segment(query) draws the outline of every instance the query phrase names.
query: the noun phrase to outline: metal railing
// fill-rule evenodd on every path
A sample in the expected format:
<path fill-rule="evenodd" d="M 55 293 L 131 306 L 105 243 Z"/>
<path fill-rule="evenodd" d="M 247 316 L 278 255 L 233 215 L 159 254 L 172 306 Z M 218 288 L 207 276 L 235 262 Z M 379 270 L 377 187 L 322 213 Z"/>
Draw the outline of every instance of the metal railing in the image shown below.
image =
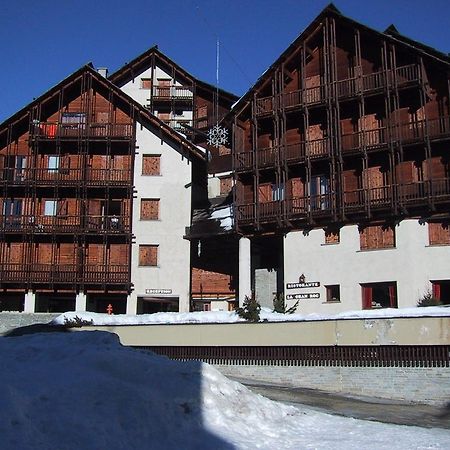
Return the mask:
<path fill-rule="evenodd" d="M 211 364 L 236 365 L 281 366 L 333 366 L 356 367 L 450 367 L 450 345 L 394 345 L 378 346 L 371 346 L 233 346 L 205 346 L 201 347 L 187 346 L 162 346 L 138 347 L 142 349 L 147 349 L 175 360 L 197 360 L 207 362 Z"/>

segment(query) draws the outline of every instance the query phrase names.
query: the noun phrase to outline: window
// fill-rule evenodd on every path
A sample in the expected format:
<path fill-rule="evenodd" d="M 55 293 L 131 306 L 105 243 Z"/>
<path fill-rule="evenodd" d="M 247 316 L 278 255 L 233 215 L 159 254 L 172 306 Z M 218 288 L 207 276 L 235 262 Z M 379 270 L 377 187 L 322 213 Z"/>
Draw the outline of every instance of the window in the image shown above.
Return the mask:
<path fill-rule="evenodd" d="M 340 302 L 340 285 L 327 285 L 325 286 L 326 290 L 326 301 L 329 302 Z"/>
<path fill-rule="evenodd" d="M 152 85 L 152 81 L 151 78 L 141 78 L 141 89 L 151 89 Z"/>
<path fill-rule="evenodd" d="M 232 185 L 233 181 L 231 176 L 226 176 L 228 177 L 224 177 L 220 178 L 220 195 L 227 195 L 231 192 L 232 188 Z"/>
<path fill-rule="evenodd" d="M 428 225 L 429 241 L 429 245 L 450 245 L 450 227 L 448 223 L 446 224 L 442 222 L 429 222 Z"/>
<path fill-rule="evenodd" d="M 377 283 L 361 284 L 362 290 L 362 303 L 363 309 L 390 308 L 397 308 L 397 301 L 396 282 L 383 282 Z"/>
<path fill-rule="evenodd" d="M 5 199 L 3 203 L 3 215 L 6 216 L 18 216 L 22 214 L 22 200 L 20 199 Z"/>
<path fill-rule="evenodd" d="M 61 121 L 62 124 L 71 124 L 75 125 L 75 128 L 84 128 L 84 127 L 86 123 L 86 114 L 81 112 L 66 112 L 62 114 Z"/>
<path fill-rule="evenodd" d="M 360 231 L 360 249 L 363 250 L 379 249 L 388 248 L 395 248 L 395 229 L 391 226 L 384 226 L 378 225 L 376 226 L 369 226 Z"/>
<path fill-rule="evenodd" d="M 340 234 L 339 230 L 335 231 L 331 230 L 325 230 L 325 244 L 338 244 L 340 241 Z"/>
<path fill-rule="evenodd" d="M 330 207 L 329 197 L 330 187 L 330 182 L 328 177 L 324 175 L 317 175 L 312 177 L 309 183 L 308 189 L 308 193 L 310 197 L 310 204 L 312 210 L 324 210 Z"/>
<path fill-rule="evenodd" d="M 139 266 L 157 266 L 158 262 L 158 245 L 139 245 Z"/>
<path fill-rule="evenodd" d="M 449 305 L 450 303 L 450 280 L 438 280 L 430 282 L 432 283 L 432 293 L 435 298 L 439 300 L 441 304 L 445 305 Z"/>
<path fill-rule="evenodd" d="M 48 157 L 48 171 L 50 172 L 54 172 L 58 170 L 59 169 L 60 161 L 60 157 L 58 156 L 52 156 L 52 155 Z"/>
<path fill-rule="evenodd" d="M 273 184 L 272 186 L 271 184 L 272 196 L 272 200 L 275 201 L 279 201 L 284 200 L 284 194 L 285 190 L 284 183 L 282 183 L 278 185 Z"/>
<path fill-rule="evenodd" d="M 55 200 L 45 200 L 44 205 L 44 215 L 47 216 L 56 216 L 57 210 L 57 201 Z"/>
<path fill-rule="evenodd" d="M 158 199 L 141 199 L 140 219 L 143 220 L 158 220 L 159 218 L 159 206 L 160 200 Z"/>
<path fill-rule="evenodd" d="M 160 169 L 161 155 L 143 155 L 142 174 L 143 175 L 160 175 Z"/>

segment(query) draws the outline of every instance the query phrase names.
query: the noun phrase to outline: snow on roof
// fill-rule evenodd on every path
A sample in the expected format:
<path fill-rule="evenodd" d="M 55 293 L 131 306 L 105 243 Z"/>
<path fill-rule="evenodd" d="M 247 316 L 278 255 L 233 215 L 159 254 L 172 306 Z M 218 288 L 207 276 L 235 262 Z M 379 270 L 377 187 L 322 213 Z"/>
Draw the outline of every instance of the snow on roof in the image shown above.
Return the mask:
<path fill-rule="evenodd" d="M 69 320 L 77 316 L 88 321 L 92 320 L 94 325 L 172 324 L 203 323 L 232 323 L 245 321 L 234 312 L 222 311 L 209 311 L 205 312 L 178 313 L 170 312 L 163 312 L 151 314 L 135 315 L 111 315 L 89 312 L 67 312 L 55 318 L 51 324 L 60 325 L 64 324 L 65 317 Z M 301 322 L 308 321 L 362 319 L 393 318 L 418 317 L 450 317 L 450 307 L 437 307 L 409 308 L 394 309 L 392 308 L 358 311 L 349 311 L 331 315 L 319 314 L 315 313 L 306 315 L 300 314 L 285 314 L 275 313 L 265 307 L 261 309 L 260 319 L 270 322 L 297 321 Z"/>
<path fill-rule="evenodd" d="M 18 337 L 0 338 L 0 359 L 2 363 L 0 374 L 0 433 L 2 450 L 46 450 L 50 449 L 71 450 L 123 450 L 134 449 L 195 450 L 205 449 L 226 450 L 332 448 L 337 450 L 376 449 L 391 449 L 394 442 L 396 450 L 426 448 L 448 448 L 450 430 L 399 426 L 328 415 L 306 407 L 294 407 L 275 402 L 253 393 L 239 383 L 229 380 L 208 364 L 197 362 L 176 362 L 152 353 L 123 347 L 112 333 L 95 332 L 45 333 Z"/>
<path fill-rule="evenodd" d="M 211 214 L 211 219 L 215 219 L 220 221 L 220 227 L 223 229 L 228 231 L 233 229 L 232 210 L 231 205 L 227 205 L 227 206 L 220 208 L 214 210 Z"/>

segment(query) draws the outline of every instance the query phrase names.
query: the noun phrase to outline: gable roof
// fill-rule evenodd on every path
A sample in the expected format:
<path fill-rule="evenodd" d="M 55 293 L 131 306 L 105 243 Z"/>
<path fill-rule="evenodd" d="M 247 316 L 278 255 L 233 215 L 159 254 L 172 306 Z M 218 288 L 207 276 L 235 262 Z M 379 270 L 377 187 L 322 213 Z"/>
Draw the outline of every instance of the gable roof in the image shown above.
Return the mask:
<path fill-rule="evenodd" d="M 120 87 L 137 76 L 151 66 L 152 58 L 155 57 L 164 63 L 175 68 L 182 76 L 191 82 L 195 82 L 200 87 L 207 91 L 215 92 L 217 88 L 210 84 L 202 81 L 192 75 L 159 50 L 157 45 L 155 45 L 123 66 L 115 72 L 109 75 L 108 79 L 113 83 Z M 238 96 L 219 88 L 220 96 L 234 103 L 238 98 Z"/>
<path fill-rule="evenodd" d="M 437 60 L 442 63 L 450 65 L 450 56 L 435 49 L 405 37 L 398 33 L 394 25 L 389 26 L 384 32 L 377 31 L 350 18 L 345 16 L 335 7 L 333 3 L 329 3 L 319 14 L 303 31 L 262 75 L 257 80 L 254 84 L 233 106 L 231 111 L 223 120 L 225 121 L 239 109 L 246 105 L 252 92 L 261 87 L 264 82 L 270 78 L 275 70 L 284 60 L 288 59 L 292 52 L 298 49 L 299 45 L 320 26 L 323 20 L 327 17 L 334 17 L 352 26 L 357 27 L 369 33 L 410 48 Z"/>
<path fill-rule="evenodd" d="M 180 145 L 183 149 L 193 156 L 206 161 L 206 154 L 179 133 L 166 124 L 136 101 L 107 79 L 98 73 L 93 67 L 91 63 L 88 63 L 67 77 L 36 99 L 0 124 L 0 136 L 7 130 L 8 126 L 26 119 L 31 109 L 41 103 L 45 100 L 50 98 L 63 88 L 75 82 L 85 75 L 89 76 L 109 90 L 111 90 L 117 98 L 130 105 L 133 116 L 136 121 L 143 124 L 149 125 L 157 129 L 161 134 L 161 139 L 165 138 L 174 144 Z"/>

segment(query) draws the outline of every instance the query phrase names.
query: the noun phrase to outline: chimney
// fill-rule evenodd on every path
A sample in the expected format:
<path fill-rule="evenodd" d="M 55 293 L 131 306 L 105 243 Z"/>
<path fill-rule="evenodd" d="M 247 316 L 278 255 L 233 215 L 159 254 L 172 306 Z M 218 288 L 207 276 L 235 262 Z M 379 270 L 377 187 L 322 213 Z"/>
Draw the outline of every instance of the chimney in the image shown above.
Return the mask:
<path fill-rule="evenodd" d="M 108 74 L 108 68 L 106 68 L 100 67 L 102 68 L 97 68 L 97 72 L 104 77 L 107 78 Z"/>

